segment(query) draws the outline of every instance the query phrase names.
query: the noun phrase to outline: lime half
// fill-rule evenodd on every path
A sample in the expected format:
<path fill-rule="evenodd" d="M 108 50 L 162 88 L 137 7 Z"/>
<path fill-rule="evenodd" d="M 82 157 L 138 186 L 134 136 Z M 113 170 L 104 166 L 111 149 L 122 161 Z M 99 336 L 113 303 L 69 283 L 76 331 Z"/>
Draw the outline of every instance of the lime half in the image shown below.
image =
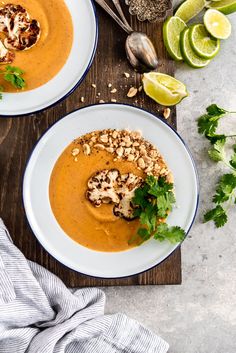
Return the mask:
<path fill-rule="evenodd" d="M 204 23 L 207 30 L 213 37 L 220 39 L 226 39 L 230 36 L 231 32 L 231 24 L 227 17 L 222 13 L 217 10 L 212 9 L 208 9 L 205 14 L 204 17 Z"/>
<path fill-rule="evenodd" d="M 210 8 L 215 9 L 227 15 L 232 13 L 236 11 L 236 0 L 222 0 L 220 1 L 213 1 L 205 7 Z"/>
<path fill-rule="evenodd" d="M 170 106 L 178 104 L 182 99 L 188 96 L 188 93 L 185 85 L 171 76 L 161 73 L 153 72 L 143 74 L 143 87 L 146 94 L 153 99 L 158 103 L 165 106 Z"/>
<path fill-rule="evenodd" d="M 202 58 L 197 55 L 196 55 L 191 46 L 189 36 L 190 38 L 189 33 L 190 29 L 188 28 L 181 33 L 180 39 L 180 43 L 182 54 L 186 63 L 188 63 L 191 67 L 196 68 L 200 68 L 204 67 L 209 64 L 210 60 L 207 60 Z"/>
<path fill-rule="evenodd" d="M 208 32 L 203 24 L 196 24 L 191 27 L 189 33 L 190 45 L 191 43 L 192 48 L 197 55 L 205 59 L 212 59 L 218 52 L 220 48 L 220 40 L 213 37 Z"/>
<path fill-rule="evenodd" d="M 186 0 L 180 5 L 174 15 L 180 17 L 183 21 L 187 23 L 188 21 L 194 17 L 199 13 L 202 11 L 206 4 L 206 1 L 204 0 Z"/>
<path fill-rule="evenodd" d="M 174 60 L 179 61 L 183 60 L 183 58 L 181 54 L 179 42 L 180 40 L 180 34 L 186 26 L 186 24 L 179 18 L 174 16 L 169 18 L 168 18 L 165 22 L 163 26 L 163 37 L 165 46 L 169 54 Z"/>

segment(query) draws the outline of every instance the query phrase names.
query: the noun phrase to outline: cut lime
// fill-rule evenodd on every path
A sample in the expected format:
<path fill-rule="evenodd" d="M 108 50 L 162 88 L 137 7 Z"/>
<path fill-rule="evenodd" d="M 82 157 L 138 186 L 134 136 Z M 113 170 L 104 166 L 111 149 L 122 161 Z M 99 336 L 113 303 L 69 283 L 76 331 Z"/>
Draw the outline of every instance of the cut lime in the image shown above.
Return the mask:
<path fill-rule="evenodd" d="M 232 13 L 236 11 L 236 0 L 222 0 L 218 1 L 213 1 L 205 7 L 215 9 L 227 15 Z"/>
<path fill-rule="evenodd" d="M 218 52 L 220 48 L 220 40 L 213 37 L 208 32 L 203 24 L 197 24 L 190 27 L 189 35 L 190 43 L 192 47 L 192 48 L 197 55 L 205 59 L 212 59 Z"/>
<path fill-rule="evenodd" d="M 202 11 L 206 4 L 206 1 L 204 0 L 186 0 L 180 5 L 174 15 L 179 17 L 186 23 L 195 16 Z"/>
<path fill-rule="evenodd" d="M 169 54 L 174 60 L 179 61 L 183 60 L 183 58 L 181 54 L 179 42 L 180 40 L 180 34 L 185 27 L 186 29 L 186 24 L 179 18 L 174 16 L 169 18 L 165 21 L 165 22 L 163 26 L 163 37 L 165 46 Z"/>
<path fill-rule="evenodd" d="M 181 33 L 180 40 L 180 45 L 183 57 L 184 57 L 184 59 L 191 67 L 196 68 L 200 68 L 204 67 L 209 64 L 210 60 L 207 60 L 202 58 L 197 55 L 196 55 L 191 46 L 189 37 L 189 33 L 190 29 L 188 28 Z"/>
<path fill-rule="evenodd" d="M 220 39 L 226 39 L 230 36 L 231 32 L 231 24 L 227 17 L 222 13 L 217 10 L 213 9 L 208 9 L 205 14 L 204 17 L 204 23 L 207 30 L 213 37 Z"/>
<path fill-rule="evenodd" d="M 185 85 L 171 76 L 161 73 L 153 72 L 143 74 L 143 87 L 146 94 L 153 99 L 158 103 L 165 106 L 170 106 L 178 104 L 182 99 L 188 96 L 188 93 Z"/>

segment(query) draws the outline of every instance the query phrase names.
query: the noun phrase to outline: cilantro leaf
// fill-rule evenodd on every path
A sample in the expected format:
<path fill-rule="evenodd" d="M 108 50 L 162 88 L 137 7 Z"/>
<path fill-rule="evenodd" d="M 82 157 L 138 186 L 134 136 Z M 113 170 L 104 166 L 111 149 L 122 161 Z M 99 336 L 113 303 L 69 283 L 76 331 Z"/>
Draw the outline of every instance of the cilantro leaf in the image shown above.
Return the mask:
<path fill-rule="evenodd" d="M 213 202 L 218 204 L 223 203 L 229 200 L 236 188 L 236 176 L 233 174 L 226 174 L 221 177 L 216 189 L 216 193 L 213 197 Z"/>
<path fill-rule="evenodd" d="M 232 167 L 236 170 L 236 150 L 232 156 L 231 155 L 231 160 L 229 162 Z"/>
<path fill-rule="evenodd" d="M 9 82 L 15 87 L 21 89 L 23 89 L 26 85 L 24 78 L 21 76 L 25 73 L 20 68 L 7 65 L 5 69 L 4 76 L 3 76 L 5 80 Z"/>
<path fill-rule="evenodd" d="M 222 207 L 223 206 L 217 205 L 215 208 L 207 212 L 204 216 L 204 221 L 207 222 L 213 220 L 217 228 L 224 226 L 228 219 L 227 215 L 225 211 Z"/>
<path fill-rule="evenodd" d="M 224 161 L 226 157 L 225 152 L 225 146 L 226 140 L 224 139 L 220 140 L 219 140 L 214 144 L 212 149 L 208 151 L 209 156 L 213 161 L 218 162 L 220 161 Z"/>
<path fill-rule="evenodd" d="M 209 143 L 214 144 L 219 141 L 220 141 L 224 142 L 223 141 L 227 142 L 226 141 L 227 136 L 223 134 L 216 134 L 209 136 L 210 135 L 206 135 L 206 138 L 211 142 Z"/>
<path fill-rule="evenodd" d="M 184 230 L 177 226 L 169 226 L 165 223 L 160 223 L 162 224 L 159 224 L 155 233 L 154 236 L 155 239 L 161 241 L 167 240 L 172 243 L 177 243 L 183 241 L 184 238 L 186 234 L 185 234 Z"/>
<path fill-rule="evenodd" d="M 213 105 L 208 106 L 206 109 L 209 115 L 219 116 L 220 115 L 225 114 L 229 111 L 224 110 L 224 109 L 219 107 L 215 104 L 211 104 Z"/>
<path fill-rule="evenodd" d="M 209 157 L 216 162 L 222 161 L 229 168 L 233 169 L 233 173 L 223 175 L 218 183 L 215 194 L 212 200 L 217 206 L 205 214 L 204 218 L 205 222 L 212 220 L 215 222 L 216 227 L 222 227 L 227 221 L 227 215 L 226 211 L 222 208 L 221 204 L 228 202 L 228 206 L 232 206 L 233 202 L 236 206 L 236 144 L 232 146 L 233 152 L 229 161 L 226 154 L 226 141 L 228 138 L 232 138 L 236 136 L 235 134 L 226 135 L 222 134 L 217 134 L 216 131 L 220 119 L 228 113 L 235 114 L 236 112 L 230 112 L 217 106 L 215 103 L 206 108 L 207 113 L 199 117 L 198 122 L 198 129 L 199 133 L 204 134 L 213 146 L 208 152 Z"/>
<path fill-rule="evenodd" d="M 138 233 L 139 236 L 144 240 L 145 240 L 149 239 L 151 235 L 150 234 L 146 228 L 139 228 Z"/>
<path fill-rule="evenodd" d="M 139 218 L 140 223 L 143 227 L 138 230 L 138 234 L 142 239 L 144 241 L 148 239 L 152 236 L 156 239 L 161 241 L 166 239 L 172 242 L 179 242 L 180 235 L 186 233 L 178 227 L 169 227 L 164 223 L 160 225 L 159 223 L 160 219 L 166 219 L 170 211 L 171 211 L 176 200 L 173 191 L 173 184 L 168 182 L 164 177 L 156 178 L 153 176 L 147 176 L 146 180 L 140 188 L 136 189 L 134 199 L 133 197 L 132 202 L 135 207 L 134 216 Z M 167 227 L 164 232 L 164 227 Z M 157 229 L 159 230 L 157 234 Z"/>
<path fill-rule="evenodd" d="M 202 134 L 205 134 L 205 136 L 213 136 L 215 133 L 218 126 L 218 120 L 223 116 L 212 116 L 207 114 L 203 114 L 198 120 L 198 132 Z"/>
<path fill-rule="evenodd" d="M 208 138 L 213 137 L 215 134 L 216 130 L 218 126 L 218 122 L 227 112 L 227 111 L 219 107 L 215 104 L 213 104 L 206 108 L 207 112 L 207 113 L 203 115 L 198 118 L 198 132 L 205 135 Z"/>

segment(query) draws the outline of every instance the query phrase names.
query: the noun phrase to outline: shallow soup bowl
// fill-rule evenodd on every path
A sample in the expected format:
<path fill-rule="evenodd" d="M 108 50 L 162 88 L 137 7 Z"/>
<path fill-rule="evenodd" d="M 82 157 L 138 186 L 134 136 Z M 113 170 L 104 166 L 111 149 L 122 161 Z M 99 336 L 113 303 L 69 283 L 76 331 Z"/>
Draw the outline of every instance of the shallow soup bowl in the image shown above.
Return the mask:
<path fill-rule="evenodd" d="M 32 90 L 15 93 L 3 93 L 3 98 L 0 103 L 0 116 L 16 116 L 29 114 L 37 112 L 54 105 L 59 102 L 73 92 L 80 84 L 86 75 L 92 63 L 97 45 L 98 31 L 98 27 L 94 4 L 89 0 L 64 0 L 72 17 L 73 29 L 73 39 L 72 48 L 66 62 L 59 72 L 49 81 L 45 84 Z M 40 75 L 40 66 L 39 71 L 34 74 Z M 10 65 L 14 66 L 14 62 Z"/>
<path fill-rule="evenodd" d="M 124 277 L 137 274 L 147 270 L 159 264 L 167 258 L 180 244 L 161 243 L 152 239 L 140 246 L 121 252 L 102 252 L 91 250 L 74 241 L 62 230 L 54 216 L 51 207 L 49 197 L 49 184 L 52 171 L 57 160 L 66 147 L 75 139 L 91 131 L 107 129 L 120 129 L 141 130 L 144 138 L 152 143 L 158 148 L 174 175 L 177 206 L 168 218 L 168 224 L 177 225 L 183 228 L 187 234 L 192 226 L 198 206 L 198 191 L 199 191 L 197 174 L 194 162 L 188 149 L 179 135 L 166 123 L 144 110 L 127 105 L 117 104 L 101 104 L 86 107 L 71 113 L 57 122 L 44 134 L 35 147 L 31 155 L 25 172 L 23 184 L 23 201 L 28 221 L 35 235 L 44 248 L 61 263 L 74 270 L 87 275 L 105 278 L 113 278 Z"/>

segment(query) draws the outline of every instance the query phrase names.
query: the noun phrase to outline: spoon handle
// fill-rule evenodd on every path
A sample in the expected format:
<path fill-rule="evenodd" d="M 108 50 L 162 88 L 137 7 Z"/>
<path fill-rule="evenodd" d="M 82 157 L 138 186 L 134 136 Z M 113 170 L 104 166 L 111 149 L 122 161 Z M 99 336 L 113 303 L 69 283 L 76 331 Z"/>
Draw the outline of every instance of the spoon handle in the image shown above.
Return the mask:
<path fill-rule="evenodd" d="M 116 8 L 119 14 L 120 15 L 123 22 L 127 27 L 130 31 L 130 33 L 134 31 L 133 30 L 129 23 L 128 22 L 125 16 L 121 6 L 120 4 L 120 0 L 112 0 L 112 1 Z"/>
<path fill-rule="evenodd" d="M 94 0 L 116 21 L 123 30 L 129 34 L 130 32 L 130 30 L 121 20 L 108 5 L 104 0 Z"/>

